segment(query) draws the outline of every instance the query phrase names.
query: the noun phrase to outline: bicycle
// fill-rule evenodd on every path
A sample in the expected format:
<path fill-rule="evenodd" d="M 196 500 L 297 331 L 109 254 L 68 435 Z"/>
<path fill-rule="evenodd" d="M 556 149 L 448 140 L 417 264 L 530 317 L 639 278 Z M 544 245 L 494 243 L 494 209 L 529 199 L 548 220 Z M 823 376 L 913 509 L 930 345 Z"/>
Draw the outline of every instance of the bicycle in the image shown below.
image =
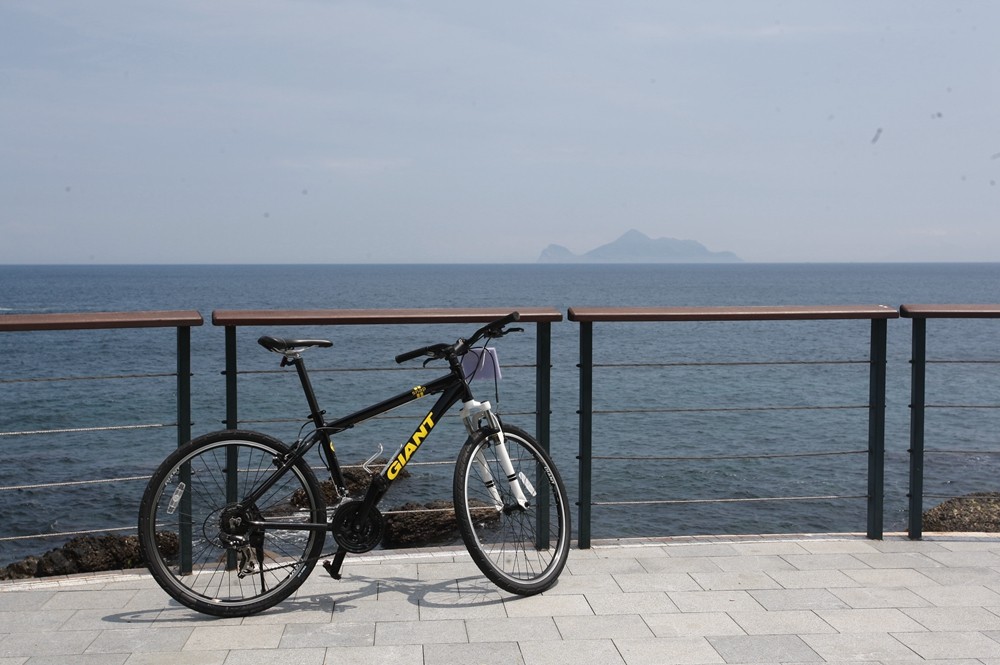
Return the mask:
<path fill-rule="evenodd" d="M 141 501 L 138 528 L 141 553 L 152 576 L 167 593 L 183 605 L 200 612 L 221 617 L 247 616 L 267 609 L 286 599 L 303 583 L 321 558 L 328 573 L 338 580 L 347 554 L 368 552 L 380 545 L 386 522 L 377 505 L 445 414 L 461 401 L 460 415 L 468 435 L 456 458 L 452 491 L 459 533 L 472 558 L 484 575 L 501 589 L 517 595 L 533 595 L 552 588 L 565 565 L 570 544 L 570 510 L 565 487 L 549 454 L 525 431 L 502 422 L 488 401 L 476 401 L 462 363 L 468 353 L 484 354 L 487 342 L 523 329 L 507 327 L 521 317 L 516 312 L 481 327 L 470 338 L 421 347 L 394 357 L 399 364 L 418 358 L 447 361 L 449 370 L 444 376 L 330 422 L 319 405 L 303 359 L 305 350 L 333 345 L 328 340 L 262 337 L 257 341 L 268 350 L 282 355 L 281 367 L 294 366 L 311 413 L 296 441 L 289 445 L 265 433 L 230 429 L 200 436 L 172 452 L 152 474 Z M 370 479 L 364 493 L 351 496 L 332 441 L 334 436 L 381 414 L 429 395 L 440 395 L 414 431 L 378 472 L 371 467 L 378 453 L 362 465 Z M 335 488 L 335 503 L 328 511 L 321 487 L 305 456 L 316 447 Z M 327 532 L 332 534 L 337 550 L 322 554 Z"/>

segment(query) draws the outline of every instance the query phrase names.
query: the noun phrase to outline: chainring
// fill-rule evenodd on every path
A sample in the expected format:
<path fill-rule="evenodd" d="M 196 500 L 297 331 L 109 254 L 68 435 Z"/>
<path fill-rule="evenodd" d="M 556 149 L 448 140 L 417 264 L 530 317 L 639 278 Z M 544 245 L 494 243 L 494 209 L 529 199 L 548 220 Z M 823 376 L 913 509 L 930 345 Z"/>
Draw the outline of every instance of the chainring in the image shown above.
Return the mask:
<path fill-rule="evenodd" d="M 366 521 L 359 523 L 358 514 L 363 503 L 359 500 L 350 500 L 341 504 L 337 509 L 331 521 L 331 531 L 338 546 L 350 553 L 364 553 L 372 550 L 380 544 L 385 530 L 385 519 L 379 510 L 374 507 L 369 511 Z"/>

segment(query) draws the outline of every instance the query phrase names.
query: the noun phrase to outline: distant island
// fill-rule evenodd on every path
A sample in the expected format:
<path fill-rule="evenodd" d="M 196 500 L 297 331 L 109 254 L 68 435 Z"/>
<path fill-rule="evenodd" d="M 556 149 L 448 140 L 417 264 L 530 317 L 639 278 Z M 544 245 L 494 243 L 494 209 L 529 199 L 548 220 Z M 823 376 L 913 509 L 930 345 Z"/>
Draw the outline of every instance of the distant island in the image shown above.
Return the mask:
<path fill-rule="evenodd" d="M 729 251 L 713 252 L 694 240 L 682 240 L 671 238 L 663 238 L 653 239 L 633 228 L 616 240 L 579 255 L 560 245 L 552 244 L 545 248 L 538 259 L 538 263 L 725 263 L 742 262 L 741 258 Z"/>

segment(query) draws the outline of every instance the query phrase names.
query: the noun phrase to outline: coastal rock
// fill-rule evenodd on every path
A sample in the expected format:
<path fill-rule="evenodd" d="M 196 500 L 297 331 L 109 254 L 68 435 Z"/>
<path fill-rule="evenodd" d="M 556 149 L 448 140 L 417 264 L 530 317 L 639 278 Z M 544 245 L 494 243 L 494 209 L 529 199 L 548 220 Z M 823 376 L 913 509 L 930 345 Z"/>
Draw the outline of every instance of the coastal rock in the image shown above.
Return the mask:
<path fill-rule="evenodd" d="M 950 499 L 924 512 L 922 523 L 924 531 L 953 532 L 1000 532 L 1000 492 L 983 492 Z"/>
<path fill-rule="evenodd" d="M 456 543 L 460 537 L 452 501 L 439 500 L 426 503 L 406 503 L 387 512 L 385 533 L 381 544 L 387 549 L 395 549 L 430 546 Z M 480 522 L 492 525 L 499 522 L 499 515 L 494 507 L 482 505 L 482 509 L 473 511 Z"/>
<path fill-rule="evenodd" d="M 387 549 L 407 548 L 437 545 L 453 542 L 459 537 L 458 528 L 452 503 L 444 500 L 421 504 L 409 502 L 390 510 L 386 516 L 386 526 L 382 544 Z"/>
<path fill-rule="evenodd" d="M 138 538 L 134 536 L 100 535 L 102 536 L 80 536 L 71 540 L 61 547 L 51 550 L 40 557 L 29 557 L 0 570 L 0 580 L 68 575 L 81 573 L 117 570 L 140 567 L 144 565 L 139 552 Z M 160 548 L 169 554 L 177 552 L 176 538 L 171 534 L 157 533 L 157 540 Z"/>

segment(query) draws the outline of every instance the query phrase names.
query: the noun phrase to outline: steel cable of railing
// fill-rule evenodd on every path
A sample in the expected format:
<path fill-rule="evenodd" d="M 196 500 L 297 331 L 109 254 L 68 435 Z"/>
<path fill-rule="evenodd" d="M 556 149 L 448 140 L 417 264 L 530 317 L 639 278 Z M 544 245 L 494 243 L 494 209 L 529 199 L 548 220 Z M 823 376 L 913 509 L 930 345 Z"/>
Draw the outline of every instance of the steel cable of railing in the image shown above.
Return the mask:
<path fill-rule="evenodd" d="M 866 450 L 853 450 L 794 453 L 775 453 L 744 455 L 681 456 L 675 455 L 635 455 L 629 456 L 591 455 L 591 460 L 643 462 L 707 462 L 727 460 L 768 460 L 792 458 L 823 457 L 869 454 Z M 868 499 L 868 495 L 824 495 L 699 499 L 651 499 L 622 501 L 592 500 L 590 506 L 603 507 L 747 503 L 799 501 L 842 500 Z M 591 409 L 592 415 L 624 414 L 685 413 L 722 413 L 823 410 L 845 410 L 868 409 L 868 404 L 859 405 L 759 406 L 683 408 L 664 407 L 658 408 Z M 806 365 L 824 365 L 869 364 L 869 361 L 857 360 L 822 361 L 787 361 L 637 363 L 594 363 L 593 368 L 644 368 L 648 367 L 665 368 L 674 367 Z"/>
<path fill-rule="evenodd" d="M 80 486 L 106 484 L 125 482 L 149 481 L 150 475 L 142 475 L 114 478 L 71 481 L 8 486 L 0 486 L 0 492 L 11 491 L 38 490 L 63 488 L 73 486 Z M 74 536 L 110 533 L 118 533 L 136 530 L 136 526 L 125 526 L 83 530 L 69 531 L 0 537 L 0 542 L 9 542 L 42 539 L 76 537 Z M 453 508 L 412 508 L 405 510 L 390 510 L 382 511 L 382 515 L 396 515 L 453 512 Z M 407 466 L 414 467 L 425 467 L 454 465 L 454 459 L 434 461 L 413 461 Z M 348 464 L 341 467 L 346 470 L 365 468 L 360 464 Z M 312 467 L 318 471 L 324 471 L 325 467 Z"/>

